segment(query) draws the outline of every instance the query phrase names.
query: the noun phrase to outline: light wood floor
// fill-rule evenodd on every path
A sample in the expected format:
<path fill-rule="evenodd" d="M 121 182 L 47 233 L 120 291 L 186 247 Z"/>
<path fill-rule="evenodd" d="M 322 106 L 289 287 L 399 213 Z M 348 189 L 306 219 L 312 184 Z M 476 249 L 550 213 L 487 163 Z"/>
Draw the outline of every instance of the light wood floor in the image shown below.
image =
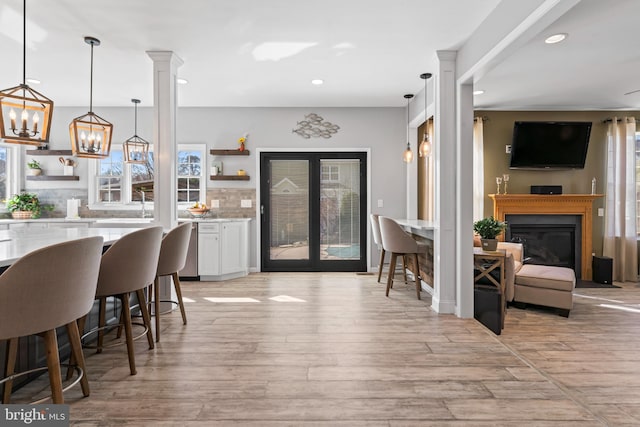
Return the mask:
<path fill-rule="evenodd" d="M 280 426 L 602 426 L 640 426 L 640 286 L 627 283 L 623 289 L 576 289 L 575 306 L 569 319 L 544 310 L 509 308 L 504 333 L 497 337 L 474 320 L 433 313 L 427 293 L 419 302 L 412 287 L 398 282 L 387 299 L 382 284 L 376 283 L 375 276 L 349 273 L 313 274 L 261 274 L 226 282 L 183 282 L 190 324 L 183 326 L 178 312 L 163 317 L 162 339 L 155 350 L 148 351 L 145 340 L 137 341 L 138 374 L 130 377 L 124 347 L 115 347 L 97 355 L 85 349 L 92 394 L 82 399 L 78 386 L 66 393 L 73 425 Z M 213 302 L 206 298 L 253 298 L 246 302 Z"/>

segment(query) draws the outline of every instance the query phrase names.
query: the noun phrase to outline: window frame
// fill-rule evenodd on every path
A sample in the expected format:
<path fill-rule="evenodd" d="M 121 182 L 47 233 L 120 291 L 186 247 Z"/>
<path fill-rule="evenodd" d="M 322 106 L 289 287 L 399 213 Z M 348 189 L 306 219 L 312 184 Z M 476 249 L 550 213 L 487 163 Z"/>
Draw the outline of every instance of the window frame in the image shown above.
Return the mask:
<path fill-rule="evenodd" d="M 181 175 L 177 174 L 178 166 L 179 151 L 196 151 L 200 152 L 202 163 L 199 177 L 200 179 L 200 192 L 199 203 L 206 203 L 207 179 L 206 170 L 207 172 L 207 146 L 203 143 L 177 143 L 176 158 L 176 180 L 175 184 L 176 190 L 176 203 L 178 211 L 186 209 L 193 205 L 193 202 L 188 201 L 182 202 L 178 202 L 178 180 L 181 178 L 197 177 L 190 175 Z"/>
<path fill-rule="evenodd" d="M 2 142 L 1 141 L 0 146 L 1 147 L 7 150 L 6 167 L 6 197 L 2 199 L 9 199 L 12 195 L 20 193 L 20 178 L 24 171 L 25 166 L 21 167 L 20 165 L 26 163 L 21 161 L 22 156 L 18 146 L 14 144 L 10 144 Z M 9 212 L 6 208 L 6 204 L 2 203 L 0 211 L 5 212 Z"/>

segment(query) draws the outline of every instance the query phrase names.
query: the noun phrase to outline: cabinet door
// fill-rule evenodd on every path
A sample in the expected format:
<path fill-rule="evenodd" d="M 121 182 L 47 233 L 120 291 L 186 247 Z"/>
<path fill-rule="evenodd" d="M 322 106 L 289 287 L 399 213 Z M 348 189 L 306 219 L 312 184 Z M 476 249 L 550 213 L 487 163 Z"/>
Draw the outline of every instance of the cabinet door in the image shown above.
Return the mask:
<path fill-rule="evenodd" d="M 219 275 L 220 273 L 220 248 L 219 233 L 199 233 L 198 238 L 198 274 L 202 276 Z"/>
<path fill-rule="evenodd" d="M 247 249 L 245 230 L 245 224 L 240 222 L 229 222 L 222 225 L 221 240 L 224 249 L 221 253 L 221 274 L 226 274 L 240 272 L 246 270 L 246 247 Z"/>

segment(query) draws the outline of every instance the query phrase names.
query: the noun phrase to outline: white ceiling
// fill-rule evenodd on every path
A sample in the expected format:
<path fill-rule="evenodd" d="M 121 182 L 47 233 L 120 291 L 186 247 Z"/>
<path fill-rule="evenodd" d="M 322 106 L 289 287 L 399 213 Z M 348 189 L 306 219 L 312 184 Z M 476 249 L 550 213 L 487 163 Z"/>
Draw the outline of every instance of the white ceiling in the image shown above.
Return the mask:
<path fill-rule="evenodd" d="M 103 43 L 94 50 L 94 106 L 131 106 L 130 98 L 141 98 L 143 105 L 152 105 L 152 62 L 145 52 L 151 50 L 172 50 L 185 61 L 178 74 L 190 83 L 179 87 L 179 105 L 192 106 L 403 106 L 405 93 L 419 92 L 424 86 L 419 74 L 436 70 L 435 50 L 459 50 L 490 14 L 496 12 L 499 0 L 328 0 L 319 3 L 305 0 L 92 0 L 27 0 L 27 77 L 39 78 L 43 83 L 31 86 L 54 100 L 57 106 L 88 106 L 90 46 L 83 42 L 84 36 L 95 36 Z M 573 0 L 577 5 L 506 58 L 492 65 L 486 74 L 475 76 L 476 86 L 486 93 L 475 98 L 476 108 L 509 109 L 625 109 L 640 108 L 640 92 L 628 96 L 623 93 L 640 89 L 640 51 L 637 47 L 637 22 L 640 15 L 640 0 L 606 2 L 599 0 Z M 0 6 L 0 50 L 4 62 L 0 70 L 0 88 L 12 87 L 22 81 L 22 0 L 3 0 Z M 570 33 L 565 42 L 551 46 L 543 44 L 543 36 L 555 32 Z M 309 82 L 315 78 L 324 79 L 325 85 L 315 87 Z M 518 0 L 538 4 L 541 0 Z"/>

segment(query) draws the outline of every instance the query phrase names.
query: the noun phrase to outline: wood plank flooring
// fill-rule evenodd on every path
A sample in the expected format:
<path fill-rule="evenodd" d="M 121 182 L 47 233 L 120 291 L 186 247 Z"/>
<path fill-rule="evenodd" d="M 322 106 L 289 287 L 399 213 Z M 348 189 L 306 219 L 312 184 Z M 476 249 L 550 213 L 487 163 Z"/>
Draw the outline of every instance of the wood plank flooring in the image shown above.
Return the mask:
<path fill-rule="evenodd" d="M 79 386 L 65 393 L 73 425 L 84 426 L 394 426 L 640 426 L 640 286 L 626 283 L 621 289 L 575 289 L 575 306 L 568 320 L 550 310 L 509 308 L 503 334 L 498 337 L 474 320 L 433 313 L 427 293 L 418 301 L 412 286 L 397 281 L 388 298 L 384 297 L 384 285 L 376 283 L 376 276 L 347 273 L 262 273 L 227 282 L 183 282 L 189 325 L 183 326 L 178 311 L 162 317 L 162 340 L 153 351 L 147 349 L 146 340 L 136 341 L 137 376 L 129 376 L 125 347 L 108 348 L 101 355 L 85 349 L 92 396 L 82 399 Z M 253 302 L 213 302 L 206 298 L 253 298 Z"/>

